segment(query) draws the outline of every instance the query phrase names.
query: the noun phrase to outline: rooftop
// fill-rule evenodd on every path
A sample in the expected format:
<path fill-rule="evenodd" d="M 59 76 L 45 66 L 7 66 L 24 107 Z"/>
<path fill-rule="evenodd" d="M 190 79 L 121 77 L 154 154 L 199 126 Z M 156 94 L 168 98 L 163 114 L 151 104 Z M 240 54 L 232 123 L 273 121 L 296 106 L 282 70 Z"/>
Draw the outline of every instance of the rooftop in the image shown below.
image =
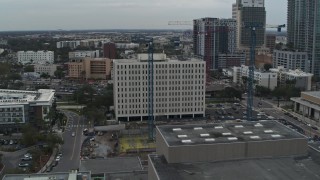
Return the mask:
<path fill-rule="evenodd" d="M 91 178 L 91 173 L 89 172 L 73 172 L 69 173 L 67 172 L 64 172 L 60 173 L 52 173 L 34 174 L 8 174 L 3 177 L 3 180 L 49 180 L 53 179 L 62 180 L 74 180 L 83 179 L 90 180 Z"/>
<path fill-rule="evenodd" d="M 0 89 L 0 101 L 1 105 L 12 104 L 26 104 L 31 102 L 36 103 L 44 102 L 48 102 L 52 100 L 54 96 L 55 90 L 49 89 L 40 89 L 37 91 L 26 91 L 16 90 Z"/>
<path fill-rule="evenodd" d="M 169 59 L 158 61 L 154 61 L 155 65 L 157 63 L 169 63 L 167 62 L 176 63 L 186 63 L 197 62 L 201 62 L 205 63 L 205 62 L 199 59 L 198 59 L 192 58 L 194 59 L 186 60 L 175 60 Z M 117 63 L 130 63 L 134 64 L 139 62 L 139 63 L 143 62 L 144 63 L 149 63 L 146 61 L 140 61 L 137 59 L 117 59 L 112 62 Z"/>
<path fill-rule="evenodd" d="M 239 160 L 231 161 L 213 162 L 191 163 L 182 163 L 168 164 L 164 157 L 165 156 L 152 155 L 148 155 L 160 179 L 191 180 L 196 179 L 200 180 L 205 179 L 244 180 L 269 180 L 273 179 L 290 180 L 303 180 L 301 179 L 309 180 L 320 179 L 319 164 L 320 154 L 312 150 L 309 150 L 311 156 L 296 157 L 274 158 L 259 159 Z"/>
<path fill-rule="evenodd" d="M 138 157 L 122 157 L 120 158 L 116 158 L 98 159 L 94 159 L 82 160 L 79 167 L 80 171 L 91 171 L 92 174 L 107 173 L 128 172 L 139 171 L 143 170 Z M 104 164 L 103 165 L 103 166 L 100 165 Z"/>
<path fill-rule="evenodd" d="M 285 126 L 275 121 L 260 121 L 258 122 L 250 122 L 232 123 L 197 125 L 173 125 L 157 126 L 161 136 L 164 138 L 168 146 L 180 146 L 189 145 L 210 144 L 242 142 L 255 141 L 262 141 L 267 140 L 269 141 L 283 139 L 295 139 L 306 138 L 297 132 L 293 131 Z"/>
<path fill-rule="evenodd" d="M 303 94 L 304 94 L 315 97 L 316 98 L 320 98 L 320 91 L 309 91 L 305 92 L 300 92 Z"/>

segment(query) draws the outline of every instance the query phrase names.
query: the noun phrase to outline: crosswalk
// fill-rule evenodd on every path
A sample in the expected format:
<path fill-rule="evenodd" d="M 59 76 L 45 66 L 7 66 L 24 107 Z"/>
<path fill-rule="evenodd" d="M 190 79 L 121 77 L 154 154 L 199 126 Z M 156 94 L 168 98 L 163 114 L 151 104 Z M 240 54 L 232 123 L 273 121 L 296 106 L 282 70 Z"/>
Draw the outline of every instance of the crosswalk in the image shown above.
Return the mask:
<path fill-rule="evenodd" d="M 84 128 L 88 126 L 86 125 L 68 125 L 65 127 L 65 131 L 72 131 L 72 128 Z"/>

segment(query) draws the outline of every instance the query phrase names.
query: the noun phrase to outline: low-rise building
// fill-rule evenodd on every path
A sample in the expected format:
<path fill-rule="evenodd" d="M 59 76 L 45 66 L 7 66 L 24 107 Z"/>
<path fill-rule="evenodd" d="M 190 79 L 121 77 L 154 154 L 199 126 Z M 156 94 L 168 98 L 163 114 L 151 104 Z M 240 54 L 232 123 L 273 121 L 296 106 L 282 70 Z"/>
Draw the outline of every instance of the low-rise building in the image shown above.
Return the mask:
<path fill-rule="evenodd" d="M 34 64 L 50 64 L 54 63 L 54 52 L 52 51 L 19 51 L 17 52 L 18 62 L 20 63 L 24 65 L 25 64 L 29 64 L 27 63 Z"/>
<path fill-rule="evenodd" d="M 94 58 L 98 58 L 100 57 L 100 53 L 99 50 L 95 50 L 97 51 L 77 51 L 69 52 L 69 59 L 77 58 L 86 57 Z"/>
<path fill-rule="evenodd" d="M 39 73 L 40 75 L 44 73 L 45 74 L 47 74 L 51 76 L 54 76 L 54 73 L 57 69 L 58 65 L 54 64 L 35 64 L 34 67 L 34 72 Z"/>
<path fill-rule="evenodd" d="M 304 72 L 310 72 L 310 64 L 308 60 L 308 56 L 307 52 L 294 51 L 284 50 L 274 50 L 273 55 L 273 67 L 276 68 L 280 66 L 281 66 L 288 70 L 293 70 L 298 69 L 303 71 Z"/>
<path fill-rule="evenodd" d="M 188 61 L 170 60 L 166 59 L 164 54 L 154 54 L 154 68 L 153 83 L 154 115 L 156 119 L 174 117 L 181 118 L 182 116 L 195 117 L 195 116 L 202 117 L 205 115 L 205 62 L 197 59 L 187 60 Z M 147 119 L 148 115 L 148 62 L 148 54 L 140 54 L 137 59 L 117 59 L 113 61 L 114 101 L 116 120 L 142 120 Z"/>
<path fill-rule="evenodd" d="M 109 79 L 111 78 L 111 74 L 112 60 L 111 60 L 107 58 L 91 58 L 85 57 L 87 58 L 77 58 L 71 59 L 69 63 L 68 64 L 69 78 L 73 78 L 92 79 Z"/>
<path fill-rule="evenodd" d="M 293 179 L 298 180 L 305 177 L 312 179 L 317 176 L 313 173 L 317 171 L 314 165 L 310 165 L 311 158 L 305 157 L 308 153 L 308 142 L 306 137 L 297 132 L 292 130 L 276 121 L 265 121 L 261 122 L 247 122 L 206 124 L 184 125 L 165 125 L 156 127 L 156 154 L 150 154 L 148 157 L 148 180 L 171 179 L 173 176 L 175 180 L 186 179 L 197 179 L 201 180 L 208 179 L 249 179 L 253 177 L 259 177 L 253 179 L 260 179 L 262 173 L 264 178 L 268 177 L 271 179 Z M 294 173 L 297 165 L 297 161 L 304 167 L 298 173 Z M 295 161 L 295 157 L 300 157 L 299 160 Z M 249 166 L 252 171 L 247 172 Z M 264 168 L 260 168 L 262 163 Z M 307 161 L 302 160 L 307 159 Z"/>
<path fill-rule="evenodd" d="M 295 87 L 305 91 L 311 91 L 312 81 L 313 74 L 304 72 L 298 69 L 294 70 L 287 70 L 282 66 L 278 66 L 278 68 L 271 68 L 270 71 L 278 74 L 278 85 L 282 86 L 287 84 L 288 81 L 294 83 Z"/>
<path fill-rule="evenodd" d="M 54 100 L 55 91 L 51 89 L 40 89 L 37 91 L 24 91 L 16 90 L 0 89 L 0 131 L 6 131 L 8 127 L 14 126 L 17 124 L 36 123 L 37 119 L 38 120 L 50 121 L 47 116 Z"/>
<path fill-rule="evenodd" d="M 91 180 L 91 172 L 89 171 L 84 172 L 80 171 L 81 172 L 73 171 L 70 172 L 66 172 L 48 173 L 28 174 L 5 174 L 2 180 L 80 180 L 78 179 L 85 180 Z"/>
<path fill-rule="evenodd" d="M 291 98 L 291 102 L 292 100 L 294 104 L 294 112 L 296 112 L 305 116 L 313 120 L 314 121 L 309 123 L 319 125 L 320 119 L 320 92 L 318 91 L 310 91 L 308 92 L 301 92 L 301 96 L 299 97 L 295 97 Z"/>
<path fill-rule="evenodd" d="M 271 90 L 275 89 L 276 86 L 277 88 L 277 73 L 273 72 L 262 71 L 254 69 L 254 80 L 255 85 L 257 85 L 265 87 L 270 89 Z M 244 82 L 242 82 L 242 77 L 248 77 L 249 75 L 249 67 L 243 65 L 239 67 L 233 67 L 233 82 L 236 83 L 240 84 Z"/>

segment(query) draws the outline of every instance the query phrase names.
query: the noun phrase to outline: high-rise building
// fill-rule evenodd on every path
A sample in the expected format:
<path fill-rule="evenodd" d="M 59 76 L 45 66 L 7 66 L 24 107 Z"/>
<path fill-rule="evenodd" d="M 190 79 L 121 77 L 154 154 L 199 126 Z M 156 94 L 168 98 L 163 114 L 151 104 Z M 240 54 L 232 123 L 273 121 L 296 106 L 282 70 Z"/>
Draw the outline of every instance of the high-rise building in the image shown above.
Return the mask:
<path fill-rule="evenodd" d="M 156 119 L 174 117 L 178 118 L 187 117 L 204 117 L 205 113 L 205 63 L 201 60 L 195 59 L 184 61 L 166 59 L 165 56 L 155 54 L 154 59 L 154 79 L 153 83 L 154 89 L 154 115 Z M 114 102 L 116 119 L 119 120 L 142 120 L 147 119 L 148 115 L 148 55 L 141 56 L 139 55 L 137 59 L 117 59 L 113 61 Z"/>
<path fill-rule="evenodd" d="M 116 58 L 116 47 L 115 43 L 114 43 L 108 42 L 110 43 L 105 43 L 103 46 L 103 55 L 105 58 L 114 59 Z"/>
<path fill-rule="evenodd" d="M 276 35 L 274 34 L 267 34 L 266 37 L 266 47 L 269 48 L 271 53 L 272 53 L 275 47 L 276 43 Z"/>
<path fill-rule="evenodd" d="M 264 5 L 264 0 L 237 0 L 237 1 L 233 6 L 233 17 L 236 17 L 238 30 L 237 33 L 237 47 L 241 49 L 244 48 L 249 48 L 251 45 L 251 31 L 249 27 L 247 26 L 255 26 L 256 36 L 256 48 L 264 47 L 265 45 L 265 33 L 266 17 L 266 13 Z"/>
<path fill-rule="evenodd" d="M 193 22 L 193 31 L 194 53 L 197 57 L 206 61 L 206 72 L 209 73 L 211 69 L 218 69 L 219 67 L 218 63 L 219 57 L 219 53 L 228 54 L 235 52 L 236 48 L 236 21 L 233 19 L 204 18 L 203 18 L 199 19 L 195 19 Z"/>
<path fill-rule="evenodd" d="M 320 76 L 320 2 L 317 0 L 288 0 L 288 15 L 287 19 L 288 29 L 288 43 L 292 44 L 294 48 L 308 53 L 308 59 L 310 62 L 310 71 L 316 76 Z"/>

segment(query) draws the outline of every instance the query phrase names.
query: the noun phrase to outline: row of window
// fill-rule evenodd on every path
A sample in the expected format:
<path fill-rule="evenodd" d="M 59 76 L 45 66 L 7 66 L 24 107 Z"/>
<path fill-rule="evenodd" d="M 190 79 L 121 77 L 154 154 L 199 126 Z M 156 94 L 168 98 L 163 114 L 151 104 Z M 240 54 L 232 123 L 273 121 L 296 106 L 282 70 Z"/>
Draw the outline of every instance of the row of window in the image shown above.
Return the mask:
<path fill-rule="evenodd" d="M 177 108 L 172 108 L 167 111 L 166 109 L 157 109 L 153 112 L 158 113 L 177 113 L 194 112 L 192 111 L 200 112 L 204 111 L 204 108 L 181 108 L 183 109 Z M 135 114 L 146 114 L 149 112 L 146 110 L 119 110 L 118 113 L 118 115 L 122 115 L 126 114 L 130 115 Z"/>
<path fill-rule="evenodd" d="M 179 97 L 159 98 L 155 98 L 155 103 L 164 102 L 171 102 L 175 101 L 175 102 L 179 101 L 184 102 L 201 101 L 202 102 L 204 101 L 204 97 L 202 96 L 198 96 L 200 97 Z M 144 98 L 140 99 L 118 99 L 118 104 L 125 103 L 125 104 L 130 103 L 147 103 L 148 101 L 148 99 L 147 98 Z"/>
<path fill-rule="evenodd" d="M 202 63 L 200 64 L 154 64 L 154 68 L 167 68 L 165 69 L 170 68 L 200 68 L 200 67 L 203 68 L 204 66 L 204 64 Z M 146 64 L 138 64 L 134 65 L 117 65 L 117 69 L 125 69 L 129 68 L 127 69 L 136 68 L 134 69 L 140 68 L 144 68 L 144 69 L 148 68 L 148 65 Z"/>

